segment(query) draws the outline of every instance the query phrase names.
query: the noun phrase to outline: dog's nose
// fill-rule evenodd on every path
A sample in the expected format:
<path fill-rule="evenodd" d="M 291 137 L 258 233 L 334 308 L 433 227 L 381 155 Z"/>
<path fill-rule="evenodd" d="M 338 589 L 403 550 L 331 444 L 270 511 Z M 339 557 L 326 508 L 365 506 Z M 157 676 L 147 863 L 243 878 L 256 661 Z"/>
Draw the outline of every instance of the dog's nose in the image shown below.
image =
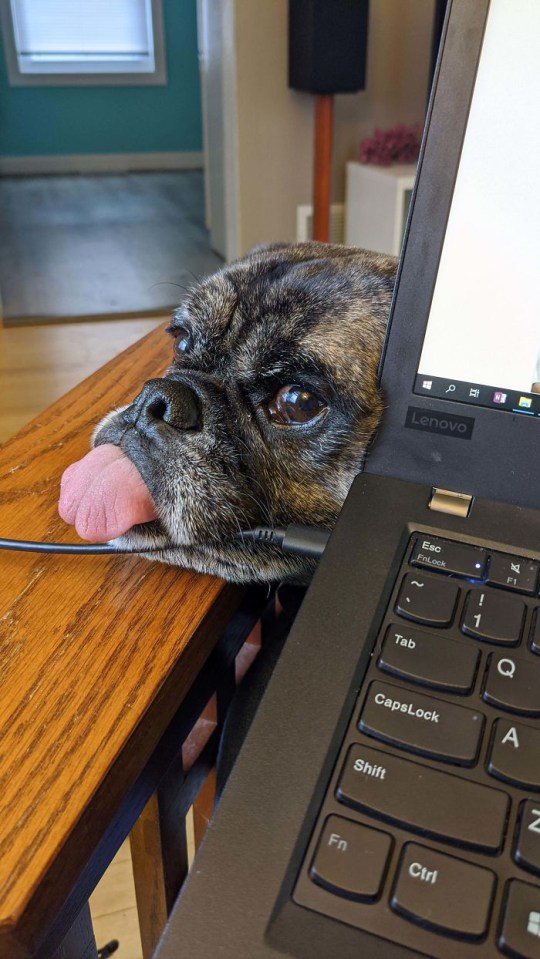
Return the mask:
<path fill-rule="evenodd" d="M 154 427 L 160 422 L 179 430 L 193 430 L 200 429 L 202 425 L 201 408 L 196 394 L 183 383 L 162 379 L 155 379 L 146 382 L 131 408 L 133 412 L 133 419 L 137 424 L 137 428 L 143 430 Z"/>

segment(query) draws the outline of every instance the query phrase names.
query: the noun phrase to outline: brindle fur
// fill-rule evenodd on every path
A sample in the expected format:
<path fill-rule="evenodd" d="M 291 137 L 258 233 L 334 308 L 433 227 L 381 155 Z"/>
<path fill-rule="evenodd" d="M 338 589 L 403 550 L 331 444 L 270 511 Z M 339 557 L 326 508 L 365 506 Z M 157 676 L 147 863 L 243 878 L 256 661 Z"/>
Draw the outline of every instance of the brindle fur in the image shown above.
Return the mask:
<path fill-rule="evenodd" d="M 175 359 L 161 380 L 151 382 L 130 407 L 110 413 L 97 428 L 93 443 L 114 442 L 133 460 L 151 492 L 161 519 L 134 528 L 114 542 L 121 546 L 172 547 L 150 558 L 211 573 L 236 582 L 290 580 L 306 582 L 314 569 L 313 561 L 281 554 L 276 547 L 235 541 L 238 531 L 258 525 L 314 524 L 332 528 L 352 481 L 361 468 L 366 447 L 379 422 L 384 407 L 375 382 L 396 273 L 396 259 L 353 248 L 314 243 L 262 246 L 200 283 L 173 316 L 170 332 L 186 327 L 193 332 L 192 348 L 180 359 Z M 301 383 L 327 399 L 328 410 L 321 418 L 301 426 L 279 426 L 270 422 L 265 405 L 281 386 Z M 160 419 L 159 390 L 165 388 L 169 405 L 166 422 Z"/>

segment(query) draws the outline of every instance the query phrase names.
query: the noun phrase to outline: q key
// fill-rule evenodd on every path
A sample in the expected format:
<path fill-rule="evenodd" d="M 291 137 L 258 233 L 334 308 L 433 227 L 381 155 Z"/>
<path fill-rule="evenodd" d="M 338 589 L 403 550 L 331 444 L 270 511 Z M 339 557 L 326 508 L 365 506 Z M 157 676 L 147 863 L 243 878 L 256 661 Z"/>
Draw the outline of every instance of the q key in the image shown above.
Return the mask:
<path fill-rule="evenodd" d="M 540 662 L 534 659 L 527 659 L 513 656 L 510 650 L 508 654 L 493 653 L 489 656 L 483 695 L 485 701 L 506 710 L 524 715 L 535 716 L 540 716 Z"/>

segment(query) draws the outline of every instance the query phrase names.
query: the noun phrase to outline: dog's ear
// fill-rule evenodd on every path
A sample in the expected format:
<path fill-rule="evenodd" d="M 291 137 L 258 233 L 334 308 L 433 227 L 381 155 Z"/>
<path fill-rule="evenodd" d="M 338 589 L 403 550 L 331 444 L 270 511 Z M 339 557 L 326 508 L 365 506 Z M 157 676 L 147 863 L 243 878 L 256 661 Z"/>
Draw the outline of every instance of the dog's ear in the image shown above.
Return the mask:
<path fill-rule="evenodd" d="M 244 256 L 249 257 L 260 255 L 269 254 L 276 252 L 284 251 L 297 244 L 291 244 L 284 241 L 274 241 L 276 242 L 271 242 L 259 244 L 251 248 Z"/>
<path fill-rule="evenodd" d="M 394 280 L 397 266 L 397 258 L 392 256 L 354 247 L 349 247 L 339 244 L 322 243 L 314 241 L 305 242 L 271 242 L 254 246 L 238 263 L 258 261 L 263 263 L 268 260 L 285 261 L 289 264 L 325 260 L 334 261 L 338 260 L 345 265 L 361 264 L 379 275 L 388 277 Z"/>

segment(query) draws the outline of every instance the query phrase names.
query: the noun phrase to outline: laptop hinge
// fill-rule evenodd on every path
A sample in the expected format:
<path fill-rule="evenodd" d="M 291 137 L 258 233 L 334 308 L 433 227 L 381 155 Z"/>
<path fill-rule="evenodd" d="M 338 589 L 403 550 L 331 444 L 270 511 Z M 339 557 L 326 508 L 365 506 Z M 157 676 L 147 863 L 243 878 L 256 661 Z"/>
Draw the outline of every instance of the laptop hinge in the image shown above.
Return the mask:
<path fill-rule="evenodd" d="M 431 496 L 428 505 L 430 509 L 464 518 L 468 517 L 472 505 L 473 499 L 472 495 L 454 491 L 437 488 L 432 488 Z"/>

